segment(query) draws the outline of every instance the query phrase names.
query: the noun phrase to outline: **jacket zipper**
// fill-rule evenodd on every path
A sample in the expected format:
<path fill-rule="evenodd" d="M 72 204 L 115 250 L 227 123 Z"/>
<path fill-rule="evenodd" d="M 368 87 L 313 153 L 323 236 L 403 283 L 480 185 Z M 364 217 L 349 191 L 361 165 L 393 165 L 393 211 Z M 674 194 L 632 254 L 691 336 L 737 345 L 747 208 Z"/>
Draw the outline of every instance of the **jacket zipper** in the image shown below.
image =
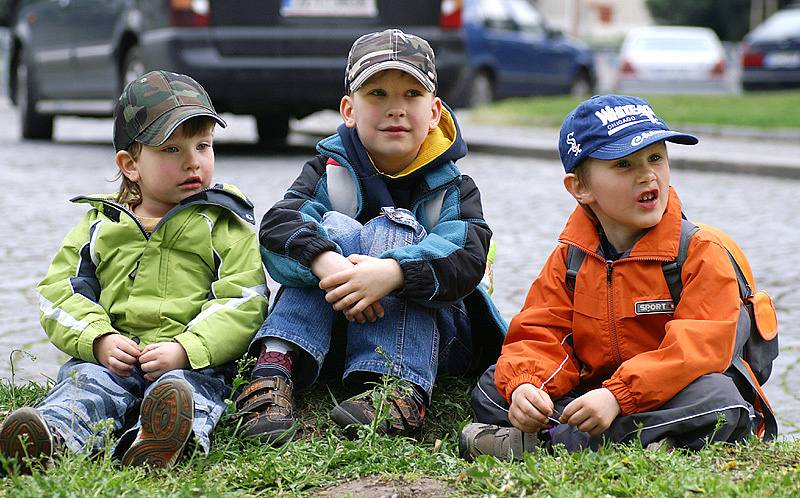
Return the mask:
<path fill-rule="evenodd" d="M 619 347 L 619 338 L 617 333 L 616 322 L 614 317 L 613 302 L 613 266 L 615 262 L 610 260 L 605 260 L 595 253 L 587 250 L 580 246 L 575 244 L 569 243 L 587 254 L 604 262 L 606 266 L 607 290 L 607 309 L 612 346 L 612 353 L 617 367 L 622 364 L 621 353 Z M 673 261 L 667 258 L 645 257 L 627 257 L 616 261 L 650 261 L 662 263 Z"/>
<path fill-rule="evenodd" d="M 613 262 L 606 260 L 607 292 L 607 300 L 609 327 L 611 333 L 612 351 L 617 368 L 622 363 L 620 350 L 619 349 L 619 338 L 617 333 L 613 305 L 613 280 L 612 276 L 613 268 Z"/>

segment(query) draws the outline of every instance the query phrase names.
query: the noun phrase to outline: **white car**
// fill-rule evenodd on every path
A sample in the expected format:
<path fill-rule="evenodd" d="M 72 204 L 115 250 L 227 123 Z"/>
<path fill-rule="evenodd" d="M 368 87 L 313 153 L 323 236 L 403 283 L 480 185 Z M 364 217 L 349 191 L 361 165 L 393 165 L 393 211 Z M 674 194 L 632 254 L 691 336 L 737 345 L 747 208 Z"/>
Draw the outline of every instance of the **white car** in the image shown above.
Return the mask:
<path fill-rule="evenodd" d="M 631 29 L 623 42 L 620 52 L 615 85 L 615 91 L 622 93 L 708 93 L 731 92 L 738 90 L 738 84 L 727 63 L 725 52 L 716 34 L 710 28 L 681 26 L 650 26 Z"/>

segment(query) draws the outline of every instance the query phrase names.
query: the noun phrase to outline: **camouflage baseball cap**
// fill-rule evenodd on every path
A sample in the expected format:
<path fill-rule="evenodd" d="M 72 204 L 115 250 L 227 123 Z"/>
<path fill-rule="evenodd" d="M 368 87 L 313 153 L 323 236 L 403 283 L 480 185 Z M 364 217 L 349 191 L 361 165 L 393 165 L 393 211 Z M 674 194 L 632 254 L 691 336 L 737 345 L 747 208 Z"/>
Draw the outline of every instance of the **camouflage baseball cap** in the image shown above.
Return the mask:
<path fill-rule="evenodd" d="M 398 69 L 412 75 L 430 92 L 435 93 L 437 82 L 434 56 L 434 52 L 427 41 L 417 36 L 405 33 L 398 29 L 388 29 L 381 32 L 370 33 L 362 36 L 355 41 L 349 53 L 345 77 L 345 93 L 351 93 L 359 89 L 367 79 L 381 70 L 390 69 Z"/>
<path fill-rule="evenodd" d="M 208 116 L 225 128 L 226 123 L 216 112 L 207 93 L 200 84 L 189 76 L 159 70 L 149 72 L 129 83 L 123 91 L 114 109 L 114 130 L 113 143 L 117 151 L 127 149 L 134 141 L 151 146 L 158 146 L 164 143 L 181 124 L 191 118 L 199 116 Z"/>

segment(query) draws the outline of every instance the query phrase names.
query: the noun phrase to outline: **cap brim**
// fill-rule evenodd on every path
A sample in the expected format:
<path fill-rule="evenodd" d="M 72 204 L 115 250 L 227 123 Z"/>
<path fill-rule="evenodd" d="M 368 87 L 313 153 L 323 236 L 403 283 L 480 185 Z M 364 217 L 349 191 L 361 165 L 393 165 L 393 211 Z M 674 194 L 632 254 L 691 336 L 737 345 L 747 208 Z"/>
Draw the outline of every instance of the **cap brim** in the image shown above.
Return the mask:
<path fill-rule="evenodd" d="M 374 64 L 363 70 L 349 85 L 349 89 L 352 93 L 357 90 L 373 75 L 380 71 L 388 69 L 397 69 L 407 73 L 415 77 L 429 92 L 434 93 L 435 89 L 435 85 L 432 80 L 415 66 L 398 60 L 389 60 Z"/>
<path fill-rule="evenodd" d="M 699 142 L 698 138 L 689 134 L 668 130 L 649 130 L 647 131 L 630 134 L 600 148 L 587 155 L 590 157 L 603 160 L 609 160 L 618 159 L 636 152 L 654 143 L 661 141 L 666 141 L 686 145 L 694 145 Z"/>
<path fill-rule="evenodd" d="M 190 119 L 195 117 L 206 116 L 211 118 L 224 128 L 228 125 L 218 114 L 206 107 L 195 105 L 184 105 L 170 110 L 155 120 L 137 136 L 134 140 L 145 145 L 152 146 L 159 146 L 166 142 L 167 140 L 181 124 Z"/>

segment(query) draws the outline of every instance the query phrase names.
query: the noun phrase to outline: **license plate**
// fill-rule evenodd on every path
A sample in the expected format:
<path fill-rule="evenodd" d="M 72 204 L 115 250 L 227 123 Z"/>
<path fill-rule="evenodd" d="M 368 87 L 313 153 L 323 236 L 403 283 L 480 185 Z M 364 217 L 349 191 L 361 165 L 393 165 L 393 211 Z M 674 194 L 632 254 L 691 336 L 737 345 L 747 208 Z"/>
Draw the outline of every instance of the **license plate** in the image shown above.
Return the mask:
<path fill-rule="evenodd" d="M 285 17 L 373 17 L 377 16 L 377 11 L 376 0 L 282 0 L 280 11 L 281 15 Z"/>
<path fill-rule="evenodd" d="M 775 52 L 766 54 L 764 61 L 765 66 L 775 68 L 779 67 L 790 68 L 800 67 L 800 52 Z"/>

